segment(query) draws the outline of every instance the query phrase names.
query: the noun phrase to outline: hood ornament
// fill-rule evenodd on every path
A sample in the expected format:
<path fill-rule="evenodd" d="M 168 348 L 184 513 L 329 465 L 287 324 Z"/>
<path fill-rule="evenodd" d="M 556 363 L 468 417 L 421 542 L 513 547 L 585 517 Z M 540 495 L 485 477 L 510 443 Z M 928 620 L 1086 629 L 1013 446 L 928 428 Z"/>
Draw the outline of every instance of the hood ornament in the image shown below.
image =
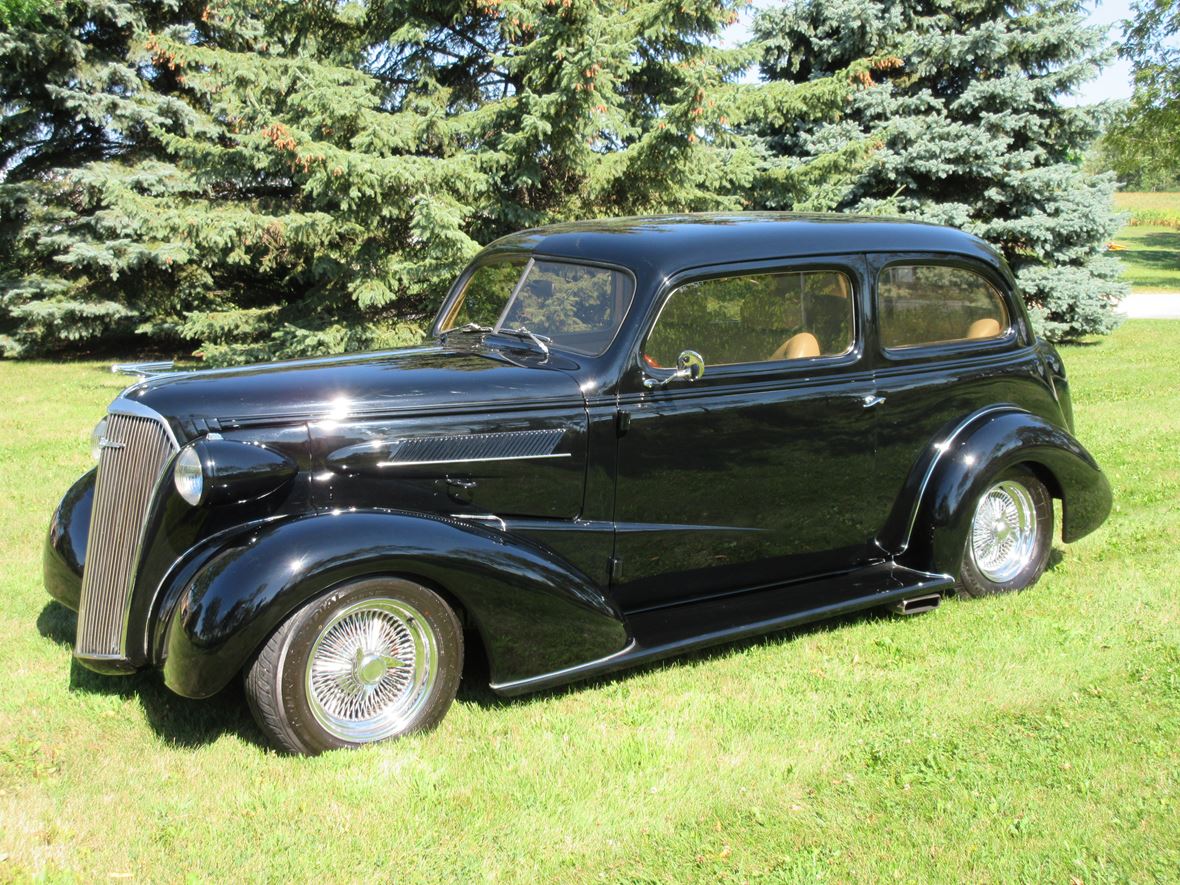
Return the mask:
<path fill-rule="evenodd" d="M 135 375 L 142 379 L 156 375 L 168 373 L 174 371 L 174 361 L 157 361 L 155 362 L 121 363 L 111 364 L 110 371 L 115 374 Z"/>

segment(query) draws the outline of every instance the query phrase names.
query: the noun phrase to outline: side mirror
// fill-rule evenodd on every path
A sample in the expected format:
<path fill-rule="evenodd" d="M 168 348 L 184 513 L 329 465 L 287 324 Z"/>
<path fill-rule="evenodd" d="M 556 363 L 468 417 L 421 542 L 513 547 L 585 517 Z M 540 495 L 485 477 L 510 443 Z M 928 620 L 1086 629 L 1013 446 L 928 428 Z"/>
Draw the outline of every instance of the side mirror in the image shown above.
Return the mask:
<path fill-rule="evenodd" d="M 654 389 L 664 387 L 673 381 L 682 380 L 694 382 L 703 376 L 705 367 L 704 360 L 700 354 L 691 350 L 686 350 L 681 352 L 677 359 L 677 368 L 672 374 L 663 378 L 657 378 L 649 377 L 644 379 L 644 386 L 649 389 Z"/>

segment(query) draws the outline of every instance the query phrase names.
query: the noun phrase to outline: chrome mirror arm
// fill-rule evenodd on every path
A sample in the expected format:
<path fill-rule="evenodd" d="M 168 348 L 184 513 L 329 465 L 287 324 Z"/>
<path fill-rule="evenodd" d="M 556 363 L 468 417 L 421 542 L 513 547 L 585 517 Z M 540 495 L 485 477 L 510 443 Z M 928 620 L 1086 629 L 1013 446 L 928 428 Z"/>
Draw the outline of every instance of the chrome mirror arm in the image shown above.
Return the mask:
<path fill-rule="evenodd" d="M 661 388 L 677 380 L 695 380 L 692 375 L 691 370 L 687 368 L 681 368 L 676 370 L 671 374 L 662 378 L 658 378 L 650 376 L 645 377 L 643 381 L 644 387 L 648 389 L 656 389 Z"/>
<path fill-rule="evenodd" d="M 671 374 L 662 378 L 648 376 L 644 378 L 643 384 L 646 389 L 657 389 L 679 380 L 694 382 L 704 375 L 704 361 L 700 354 L 691 350 L 685 350 L 677 357 L 677 369 Z"/>

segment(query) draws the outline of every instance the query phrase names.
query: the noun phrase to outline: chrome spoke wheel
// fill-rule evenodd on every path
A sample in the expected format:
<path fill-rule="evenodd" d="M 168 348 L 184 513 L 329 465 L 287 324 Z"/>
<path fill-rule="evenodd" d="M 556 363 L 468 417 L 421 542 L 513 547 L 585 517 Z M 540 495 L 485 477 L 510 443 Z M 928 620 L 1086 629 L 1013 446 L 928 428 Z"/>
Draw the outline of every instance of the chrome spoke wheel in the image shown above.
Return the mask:
<path fill-rule="evenodd" d="M 339 739 L 357 744 L 385 739 L 405 730 L 428 699 L 438 671 L 439 643 L 425 617 L 406 602 L 388 598 L 368 598 L 342 608 L 322 627 L 307 659 L 305 685 L 311 714 L 324 730 Z"/>
<path fill-rule="evenodd" d="M 1004 480 L 991 487 L 978 502 L 971 525 L 970 550 L 976 568 L 987 580 L 997 584 L 1004 584 L 1016 578 L 1031 562 L 1037 546 L 1037 511 L 1029 490 L 1022 484 L 1013 480 Z"/>

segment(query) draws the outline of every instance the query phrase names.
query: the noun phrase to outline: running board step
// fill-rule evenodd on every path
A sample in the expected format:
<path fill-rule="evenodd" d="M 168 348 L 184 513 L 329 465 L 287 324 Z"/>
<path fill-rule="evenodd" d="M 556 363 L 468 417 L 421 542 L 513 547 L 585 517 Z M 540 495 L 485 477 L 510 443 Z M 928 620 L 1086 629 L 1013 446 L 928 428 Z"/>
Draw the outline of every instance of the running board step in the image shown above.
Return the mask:
<path fill-rule="evenodd" d="M 860 570 L 805 583 L 783 584 L 634 613 L 626 617 L 632 640 L 628 646 L 609 657 L 555 672 L 512 682 L 491 685 L 500 694 L 515 694 L 543 689 L 708 646 L 765 634 L 862 610 L 933 597 L 952 588 L 955 581 L 949 576 L 910 569 L 891 563 L 879 563 Z"/>

